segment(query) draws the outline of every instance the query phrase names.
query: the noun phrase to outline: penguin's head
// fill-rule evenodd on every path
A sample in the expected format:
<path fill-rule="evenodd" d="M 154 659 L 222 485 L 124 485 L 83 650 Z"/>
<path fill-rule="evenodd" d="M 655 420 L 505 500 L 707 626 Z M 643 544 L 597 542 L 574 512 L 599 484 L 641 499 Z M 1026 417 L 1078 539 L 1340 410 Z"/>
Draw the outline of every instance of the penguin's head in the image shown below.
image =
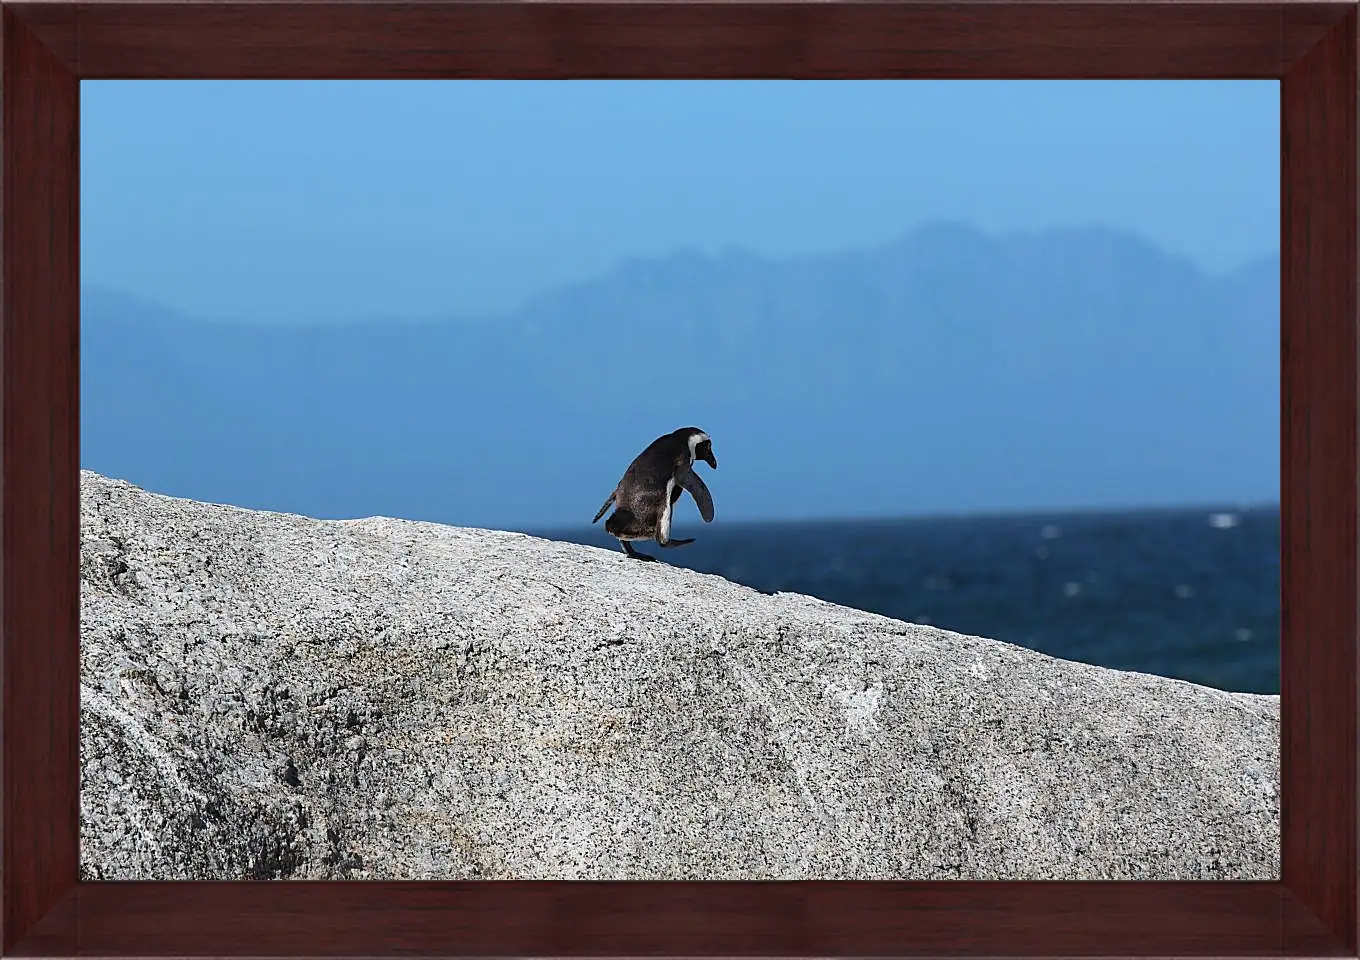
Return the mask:
<path fill-rule="evenodd" d="M 711 439 L 707 433 L 697 428 L 686 428 L 688 442 L 691 454 L 691 461 L 700 460 L 708 463 L 710 467 L 716 470 L 717 466 L 716 458 L 713 452 Z"/>

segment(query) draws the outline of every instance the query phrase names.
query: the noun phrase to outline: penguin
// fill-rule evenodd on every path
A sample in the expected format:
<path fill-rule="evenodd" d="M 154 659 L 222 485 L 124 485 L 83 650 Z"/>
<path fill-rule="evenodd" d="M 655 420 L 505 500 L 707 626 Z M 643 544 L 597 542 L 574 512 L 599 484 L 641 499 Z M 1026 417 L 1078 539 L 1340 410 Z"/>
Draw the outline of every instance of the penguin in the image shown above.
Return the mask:
<path fill-rule="evenodd" d="M 631 462 L 615 489 L 606 500 L 591 522 L 596 523 L 613 504 L 617 508 L 605 522 L 605 531 L 619 540 L 628 557 L 645 561 L 656 561 L 654 557 L 634 551 L 631 540 L 654 540 L 663 548 L 679 547 L 693 542 L 693 538 L 671 539 L 670 534 L 673 507 L 685 490 L 691 494 L 705 522 L 712 522 L 714 515 L 713 502 L 707 487 L 692 467 L 696 459 L 703 460 L 716 470 L 717 464 L 709 434 L 696 427 L 684 427 L 655 439 Z"/>

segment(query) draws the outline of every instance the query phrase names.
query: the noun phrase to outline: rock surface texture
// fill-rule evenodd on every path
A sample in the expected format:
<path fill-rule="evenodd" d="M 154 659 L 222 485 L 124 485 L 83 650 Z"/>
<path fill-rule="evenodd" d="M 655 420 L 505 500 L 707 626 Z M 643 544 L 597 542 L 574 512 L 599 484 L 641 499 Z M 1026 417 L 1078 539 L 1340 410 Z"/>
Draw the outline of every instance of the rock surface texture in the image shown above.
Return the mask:
<path fill-rule="evenodd" d="M 385 519 L 327 521 L 172 499 L 87 472 L 82 474 L 82 868 L 85 878 L 1097 879 L 1277 879 L 1279 701 L 1057 660 L 1007 644 L 896 621 L 792 594 L 766 595 L 721 579 L 601 550 L 507 533 Z"/>

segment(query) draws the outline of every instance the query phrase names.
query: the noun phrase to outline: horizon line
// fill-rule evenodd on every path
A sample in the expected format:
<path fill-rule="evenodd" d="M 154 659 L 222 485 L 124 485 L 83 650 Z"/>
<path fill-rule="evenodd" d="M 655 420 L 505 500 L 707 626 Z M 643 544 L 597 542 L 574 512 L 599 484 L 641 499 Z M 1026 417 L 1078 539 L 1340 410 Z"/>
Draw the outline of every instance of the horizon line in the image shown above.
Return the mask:
<path fill-rule="evenodd" d="M 728 525 L 745 526 L 770 525 L 818 525 L 842 523 L 962 520 L 1035 519 L 1204 512 L 1208 516 L 1223 514 L 1237 515 L 1280 510 L 1279 500 L 1253 501 L 1195 501 L 1173 504 L 1138 504 L 1127 506 L 1079 506 L 1044 508 L 1028 507 L 1008 507 L 949 510 L 940 512 L 872 513 L 835 516 L 803 517 L 737 518 L 725 521 Z M 563 523 L 538 525 L 518 529 L 514 532 L 528 532 L 532 530 L 555 533 L 576 529 L 576 525 Z"/>

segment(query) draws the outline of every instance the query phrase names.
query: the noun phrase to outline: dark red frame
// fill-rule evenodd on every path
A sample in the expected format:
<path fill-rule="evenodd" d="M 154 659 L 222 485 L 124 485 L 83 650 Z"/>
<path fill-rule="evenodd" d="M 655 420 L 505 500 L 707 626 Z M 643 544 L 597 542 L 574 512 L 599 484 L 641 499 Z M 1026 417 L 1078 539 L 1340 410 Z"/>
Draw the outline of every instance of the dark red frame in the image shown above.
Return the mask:
<path fill-rule="evenodd" d="M 1357 259 L 1357 3 L 1170 0 L 891 2 L 753 0 L 632 2 L 466 0 L 272 2 L 32 0 L 0 3 L 4 158 L 0 371 L 0 633 L 2 876 L 0 950 L 18 956 L 686 956 L 1149 955 L 1354 956 L 1357 949 Z M 78 883 L 78 80 L 82 78 L 432 78 L 747 77 L 802 78 L 1278 78 L 1282 80 L 1282 593 L 1282 883 L 314 883 Z"/>

